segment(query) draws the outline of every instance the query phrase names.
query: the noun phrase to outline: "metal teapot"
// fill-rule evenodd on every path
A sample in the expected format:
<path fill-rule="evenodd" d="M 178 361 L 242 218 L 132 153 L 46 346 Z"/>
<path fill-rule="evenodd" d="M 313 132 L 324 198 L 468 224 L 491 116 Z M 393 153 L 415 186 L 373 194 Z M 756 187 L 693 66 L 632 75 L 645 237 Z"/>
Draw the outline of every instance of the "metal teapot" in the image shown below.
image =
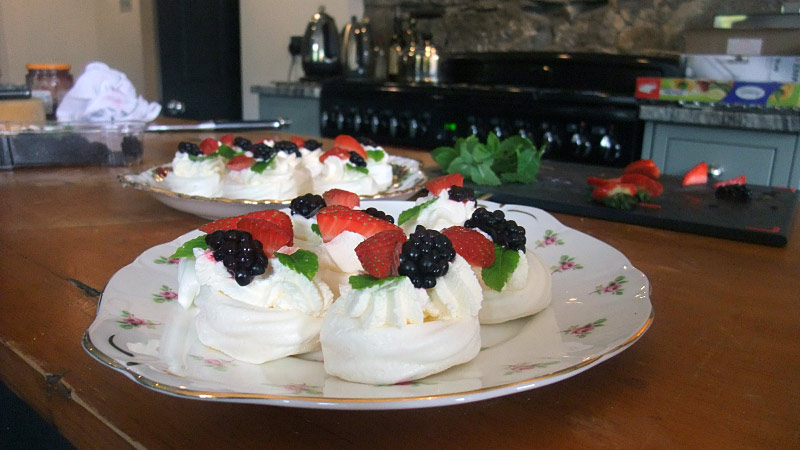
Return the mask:
<path fill-rule="evenodd" d="M 370 76 L 372 71 L 373 59 L 373 46 L 369 19 L 365 18 L 360 22 L 353 15 L 351 20 L 344 28 L 342 34 L 342 63 L 345 76 L 357 78 Z"/>
<path fill-rule="evenodd" d="M 307 26 L 303 37 L 301 53 L 302 57 L 302 65 L 305 75 L 310 78 L 322 78 L 339 74 L 341 69 L 340 54 L 340 46 L 338 29 L 333 18 L 325 13 L 325 6 L 320 6 L 318 12 L 312 16 Z"/>

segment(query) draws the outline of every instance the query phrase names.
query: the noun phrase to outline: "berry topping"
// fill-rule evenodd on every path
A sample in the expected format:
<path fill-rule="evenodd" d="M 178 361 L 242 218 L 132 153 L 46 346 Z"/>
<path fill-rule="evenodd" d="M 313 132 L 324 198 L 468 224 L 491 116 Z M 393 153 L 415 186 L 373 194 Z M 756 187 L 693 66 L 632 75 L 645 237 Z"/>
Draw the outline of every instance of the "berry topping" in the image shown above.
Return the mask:
<path fill-rule="evenodd" d="M 207 223 L 198 228 L 199 230 L 207 233 L 211 233 L 218 230 L 228 230 L 235 229 L 241 216 L 237 216 L 235 217 L 228 217 L 219 219 L 213 222 Z"/>
<path fill-rule="evenodd" d="M 484 235 L 476 230 L 458 226 L 452 226 L 441 231 L 444 235 L 448 237 L 452 243 L 454 250 L 460 255 L 471 265 L 485 268 L 490 266 L 494 263 L 495 257 L 495 253 L 494 244 Z"/>
<path fill-rule="evenodd" d="M 288 139 L 296 145 L 297 145 L 298 148 L 303 146 L 305 142 L 305 141 L 302 137 L 296 136 L 292 136 Z"/>
<path fill-rule="evenodd" d="M 291 141 L 287 140 L 283 140 L 275 142 L 274 146 L 274 150 L 286 153 L 290 155 L 301 156 L 297 144 Z"/>
<path fill-rule="evenodd" d="M 249 232 L 255 240 L 259 241 L 263 247 L 263 251 L 268 257 L 272 257 L 277 250 L 285 246 L 291 246 L 293 238 L 292 234 L 287 232 L 279 226 L 270 221 L 253 218 L 242 218 L 237 225 L 238 229 Z"/>
<path fill-rule="evenodd" d="M 220 139 L 220 142 L 225 145 L 230 147 L 234 145 L 234 138 L 232 134 L 225 134 L 227 135 L 223 135 Z"/>
<path fill-rule="evenodd" d="M 366 167 L 367 165 L 365 159 L 355 151 L 350 151 L 349 154 L 349 162 L 355 166 L 358 167 Z"/>
<path fill-rule="evenodd" d="M 453 201 L 461 202 L 476 201 L 474 191 L 472 188 L 454 185 L 449 189 L 448 194 L 448 198 Z"/>
<path fill-rule="evenodd" d="M 408 276 L 415 287 L 427 289 L 436 286 L 436 278 L 443 276 L 447 273 L 450 263 L 455 257 L 456 253 L 450 240 L 443 234 L 434 230 L 428 230 L 419 224 L 403 245 L 399 258 L 398 274 Z"/>
<path fill-rule="evenodd" d="M 373 207 L 369 207 L 363 210 L 363 211 L 372 216 L 380 219 L 385 220 L 392 224 L 396 223 L 395 222 L 394 218 L 390 215 Z"/>
<path fill-rule="evenodd" d="M 226 164 L 226 168 L 230 170 L 240 170 L 249 169 L 255 162 L 254 158 L 244 155 L 238 155 L 233 158 Z"/>
<path fill-rule="evenodd" d="M 291 218 L 283 211 L 272 209 L 251 212 L 243 216 L 240 216 L 241 219 L 246 218 L 252 218 L 271 222 L 279 227 L 288 234 L 293 235 L 293 228 Z"/>
<path fill-rule="evenodd" d="M 402 244 L 407 240 L 404 231 L 399 230 L 389 230 L 380 232 L 368 238 L 355 247 L 355 251 L 358 258 L 367 273 L 375 278 L 382 279 L 392 275 L 398 275 L 399 256 Z"/>
<path fill-rule="evenodd" d="M 178 145 L 178 151 L 181 153 L 186 153 L 195 156 L 199 156 L 204 155 L 200 148 L 196 144 L 189 142 L 182 141 Z"/>
<path fill-rule="evenodd" d="M 429 181 L 425 184 L 425 188 L 434 195 L 439 195 L 441 191 L 446 190 L 454 186 L 463 186 L 463 175 L 456 173 L 435 178 Z"/>
<path fill-rule="evenodd" d="M 348 160 L 350 157 L 350 151 L 339 147 L 333 147 L 322 154 L 319 158 L 320 162 L 324 162 L 329 157 L 335 156 L 343 160 Z"/>
<path fill-rule="evenodd" d="M 377 147 L 377 143 L 368 137 L 360 136 L 355 139 L 363 146 L 366 146 Z"/>
<path fill-rule="evenodd" d="M 478 208 L 473 213 L 470 219 L 465 222 L 464 226 L 468 228 L 477 228 L 488 234 L 495 244 L 505 247 L 512 250 L 525 251 L 526 237 L 524 228 L 516 224 L 515 220 L 506 220 L 503 211 L 497 210 L 490 212 L 484 208 Z"/>
<path fill-rule="evenodd" d="M 246 231 L 230 229 L 226 231 L 218 230 L 206 235 L 205 239 L 212 251 L 216 261 L 221 261 L 227 270 L 233 277 L 236 282 L 241 286 L 249 285 L 253 277 L 265 273 L 268 263 L 267 258 L 260 243 L 252 238 L 251 234 Z"/>
<path fill-rule="evenodd" d="M 321 209 L 317 214 L 317 222 L 323 242 L 328 242 L 344 231 L 348 231 L 358 233 L 367 238 L 379 232 L 387 230 L 399 230 L 400 228 L 383 220 L 374 217 L 360 210 L 355 210 L 339 205 L 333 205 Z"/>
<path fill-rule="evenodd" d="M 236 136 L 233 141 L 233 145 L 238 147 L 242 149 L 243 150 L 247 150 L 251 145 L 252 147 L 252 142 L 248 139 L 241 136 Z"/>
<path fill-rule="evenodd" d="M 352 192 L 341 189 L 334 188 L 323 193 L 323 197 L 325 204 L 329 206 L 334 205 L 343 205 L 351 208 L 360 206 L 360 199 L 358 195 Z"/>
<path fill-rule="evenodd" d="M 325 201 L 321 195 L 308 193 L 294 198 L 290 203 L 290 210 L 292 215 L 298 214 L 306 218 L 310 218 L 317 214 L 320 209 L 326 206 Z"/>
<path fill-rule="evenodd" d="M 348 151 L 353 151 L 359 154 L 362 158 L 366 158 L 367 156 L 366 152 L 361 144 L 356 139 L 351 136 L 347 135 L 340 135 L 335 138 L 334 143 L 335 146 L 345 149 Z"/>
<path fill-rule="evenodd" d="M 305 141 L 302 145 L 302 147 L 303 147 L 310 151 L 313 151 L 322 147 L 321 143 L 315 140 L 311 139 Z"/>
<path fill-rule="evenodd" d="M 277 152 L 274 148 L 270 146 L 263 142 L 260 142 L 249 147 L 248 150 L 252 153 L 254 158 L 265 161 L 270 161 L 274 157 Z"/>
<path fill-rule="evenodd" d="M 204 155 L 210 155 L 216 152 L 219 146 L 218 142 L 214 139 L 210 138 L 206 138 L 200 143 L 199 147 L 201 151 Z"/>

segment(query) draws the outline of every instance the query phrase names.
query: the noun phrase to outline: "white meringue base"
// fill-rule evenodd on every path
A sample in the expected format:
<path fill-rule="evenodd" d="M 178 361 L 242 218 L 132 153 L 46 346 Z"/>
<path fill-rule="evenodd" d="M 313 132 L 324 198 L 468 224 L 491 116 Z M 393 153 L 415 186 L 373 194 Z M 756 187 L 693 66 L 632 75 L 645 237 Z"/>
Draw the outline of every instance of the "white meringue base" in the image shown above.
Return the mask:
<path fill-rule="evenodd" d="M 484 288 L 483 293 L 483 300 L 479 316 L 480 324 L 495 324 L 535 314 L 549 306 L 552 294 L 552 283 L 550 274 L 540 257 L 529 249 L 525 254 L 528 264 L 528 271 L 527 282 L 524 288 L 513 290 L 505 289 L 501 292 L 490 289 L 483 284 L 480 273 L 476 275 Z"/>

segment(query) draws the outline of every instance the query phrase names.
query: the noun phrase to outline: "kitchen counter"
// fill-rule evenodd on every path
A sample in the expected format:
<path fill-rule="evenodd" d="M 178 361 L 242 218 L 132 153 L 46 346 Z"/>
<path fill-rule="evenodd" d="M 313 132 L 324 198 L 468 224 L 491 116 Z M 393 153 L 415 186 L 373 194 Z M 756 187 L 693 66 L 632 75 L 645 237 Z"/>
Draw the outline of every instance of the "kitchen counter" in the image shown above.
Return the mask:
<path fill-rule="evenodd" d="M 641 104 L 639 118 L 648 121 L 682 124 L 687 124 L 697 126 L 707 126 L 788 133 L 800 133 L 800 112 L 793 110 L 765 109 L 744 109 L 704 106 L 684 106 L 673 104 Z"/>
<path fill-rule="evenodd" d="M 251 86 L 251 93 L 268 96 L 317 99 L 320 97 L 321 87 L 320 83 L 310 82 L 273 82 L 273 85 L 268 86 L 260 85 L 255 85 Z"/>
<path fill-rule="evenodd" d="M 80 448 L 260 448 L 264 447 L 385 449 L 426 447 L 447 449 L 530 448 L 534 445 L 554 449 L 595 448 L 799 448 L 800 416 L 795 412 L 800 399 L 800 342 L 795 335 L 800 311 L 800 220 L 794 219 L 792 238 L 784 249 L 562 214 L 554 214 L 562 223 L 610 244 L 627 256 L 650 280 L 655 319 L 649 331 L 629 349 L 583 373 L 548 386 L 488 400 L 437 408 L 373 411 L 316 410 L 190 400 L 153 392 L 94 360 L 81 346 L 81 337 L 94 318 L 100 294 L 112 275 L 148 248 L 169 241 L 207 221 L 169 208 L 145 193 L 121 187 L 116 176 L 168 161 L 180 140 L 198 141 L 214 134 L 189 132 L 146 135 L 144 162 L 138 167 L 41 168 L 0 172 L 0 242 L 4 251 L 0 253 L 0 379 Z M 389 152 L 418 158 L 431 168 L 429 153 L 389 148 Z M 264 134 L 250 131 L 242 135 L 254 138 Z"/>

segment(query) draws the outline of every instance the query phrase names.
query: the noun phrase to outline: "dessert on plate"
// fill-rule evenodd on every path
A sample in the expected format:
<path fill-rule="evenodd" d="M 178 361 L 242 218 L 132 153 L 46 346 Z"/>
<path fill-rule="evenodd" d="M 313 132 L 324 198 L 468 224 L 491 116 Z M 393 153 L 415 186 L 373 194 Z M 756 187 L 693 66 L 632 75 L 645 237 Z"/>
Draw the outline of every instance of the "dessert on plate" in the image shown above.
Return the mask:
<path fill-rule="evenodd" d="M 227 171 L 222 182 L 223 197 L 234 199 L 248 199 L 252 200 L 269 199 L 280 200 L 292 198 L 303 192 L 308 192 L 311 174 L 303 164 L 303 159 L 296 143 L 286 140 L 280 141 L 264 140 L 253 144 L 248 145 L 244 142 L 243 152 L 233 157 L 226 165 Z"/>
<path fill-rule="evenodd" d="M 312 179 L 312 192 L 322 192 L 335 188 L 346 190 L 361 195 L 375 195 L 391 186 L 393 179 L 392 169 L 387 153 L 381 148 L 371 144 L 368 151 L 357 139 L 347 135 L 340 135 L 334 141 L 334 147 L 326 151 L 319 156 L 320 167 L 318 172 Z"/>
<path fill-rule="evenodd" d="M 200 145 L 190 142 L 183 141 L 179 143 L 178 150 L 175 154 L 172 161 L 172 171 L 166 173 L 165 184 L 174 192 L 190 195 L 195 195 L 209 197 L 217 197 L 222 195 L 222 181 L 225 171 L 226 158 L 223 154 L 226 147 L 233 144 L 233 139 L 231 135 L 225 135 L 220 142 L 210 138 L 203 140 Z"/>
<path fill-rule="evenodd" d="M 474 191 L 470 188 L 463 186 L 463 176 L 459 174 L 450 174 L 430 180 L 426 183 L 422 195 L 415 201 L 415 205 L 402 213 L 399 219 L 399 223 L 406 232 L 412 232 L 419 224 L 429 229 L 441 230 L 453 225 L 461 225 L 470 218 L 476 207 Z"/>

